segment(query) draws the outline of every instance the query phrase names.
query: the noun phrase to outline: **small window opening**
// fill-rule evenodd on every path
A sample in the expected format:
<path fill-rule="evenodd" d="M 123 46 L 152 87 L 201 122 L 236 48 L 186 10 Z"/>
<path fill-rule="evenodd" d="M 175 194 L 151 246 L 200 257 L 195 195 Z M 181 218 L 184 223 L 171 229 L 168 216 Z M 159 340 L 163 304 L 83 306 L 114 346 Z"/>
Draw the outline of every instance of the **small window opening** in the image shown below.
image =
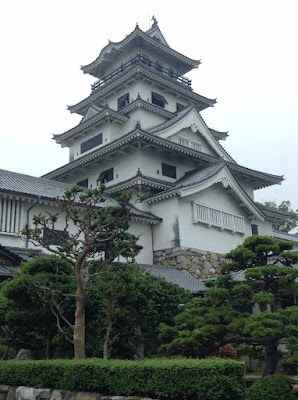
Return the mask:
<path fill-rule="evenodd" d="M 162 175 L 176 179 L 176 167 L 174 166 L 163 163 L 162 164 Z"/>
<path fill-rule="evenodd" d="M 97 184 L 103 184 L 107 182 L 112 181 L 114 179 L 114 175 L 113 168 L 110 168 L 110 169 L 103 171 L 99 176 L 97 180 Z"/>
<path fill-rule="evenodd" d="M 84 187 L 84 188 L 88 188 L 88 178 L 83 180 L 82 180 L 78 182 L 77 181 L 77 186 Z"/>
<path fill-rule="evenodd" d="M 117 101 L 118 105 L 118 110 L 119 110 L 124 107 L 128 105 L 129 103 L 129 93 L 124 94 L 123 96 L 119 97 Z"/>
<path fill-rule="evenodd" d="M 154 104 L 160 107 L 165 108 L 165 104 L 168 104 L 164 96 L 161 95 L 157 93 L 153 92 L 152 93 L 152 104 Z"/>

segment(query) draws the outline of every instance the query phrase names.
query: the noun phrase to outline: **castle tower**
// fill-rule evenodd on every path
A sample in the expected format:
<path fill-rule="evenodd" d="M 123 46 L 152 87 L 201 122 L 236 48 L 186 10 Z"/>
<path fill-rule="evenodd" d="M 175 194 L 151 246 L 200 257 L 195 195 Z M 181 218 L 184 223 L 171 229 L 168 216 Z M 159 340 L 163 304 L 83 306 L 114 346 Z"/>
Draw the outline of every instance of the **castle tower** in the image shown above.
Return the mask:
<path fill-rule="evenodd" d="M 201 111 L 216 104 L 216 100 L 205 97 L 192 89 L 191 81 L 184 75 L 200 65 L 200 61 L 191 59 L 169 47 L 154 17 L 152 27 L 147 31 L 142 31 L 138 26 L 120 42 L 109 42 L 94 61 L 82 67 L 82 71 L 95 77 L 97 81 L 92 85 L 90 95 L 76 104 L 68 107 L 70 112 L 80 114 L 83 118 L 78 125 L 66 132 L 53 136 L 56 143 L 69 148 L 69 163 L 43 176 L 69 184 L 77 184 L 84 187 L 93 188 L 102 183 L 106 185 L 107 193 L 130 188 L 149 197 L 138 207 L 140 211 L 156 217 L 148 229 L 141 221 L 132 225 L 133 233 L 142 233 L 143 250 L 139 262 L 167 265 L 175 265 L 193 275 L 205 277 L 217 274 L 221 256 L 242 242 L 244 238 L 256 233 L 272 235 L 271 220 L 278 218 L 277 214 L 260 207 L 254 202 L 254 190 L 281 183 L 284 177 L 253 170 L 237 164 L 220 143 L 228 137 L 227 133 L 211 129 L 202 118 Z"/>

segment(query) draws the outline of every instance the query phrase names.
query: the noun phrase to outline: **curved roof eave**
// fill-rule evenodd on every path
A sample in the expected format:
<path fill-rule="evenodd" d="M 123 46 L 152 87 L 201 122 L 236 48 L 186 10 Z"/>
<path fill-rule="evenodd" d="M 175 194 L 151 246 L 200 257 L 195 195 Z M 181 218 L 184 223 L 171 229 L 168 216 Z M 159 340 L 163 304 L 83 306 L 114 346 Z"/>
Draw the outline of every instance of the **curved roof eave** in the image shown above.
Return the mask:
<path fill-rule="evenodd" d="M 105 61 L 109 63 L 113 62 L 113 53 L 117 53 L 119 49 L 120 49 L 131 44 L 132 41 L 138 38 L 142 38 L 146 42 L 151 45 L 163 52 L 178 60 L 185 65 L 183 69 L 183 73 L 187 72 L 194 68 L 197 68 L 201 62 L 200 60 L 195 60 L 183 55 L 175 50 L 158 41 L 157 41 L 145 32 L 142 31 L 137 25 L 133 32 L 128 35 L 122 40 L 118 42 L 114 42 L 110 41 L 101 51 L 98 57 L 94 61 L 87 65 L 81 67 L 84 73 L 87 73 L 94 76 L 99 77 L 96 73 L 96 71 L 100 64 Z"/>

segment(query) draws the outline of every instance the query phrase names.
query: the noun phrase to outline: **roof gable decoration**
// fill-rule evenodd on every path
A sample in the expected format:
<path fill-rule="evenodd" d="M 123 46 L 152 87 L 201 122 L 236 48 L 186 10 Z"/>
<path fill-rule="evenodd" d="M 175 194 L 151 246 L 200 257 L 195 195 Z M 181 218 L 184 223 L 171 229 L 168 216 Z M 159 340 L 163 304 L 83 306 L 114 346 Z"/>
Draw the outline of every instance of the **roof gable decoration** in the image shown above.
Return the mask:
<path fill-rule="evenodd" d="M 250 219 L 257 219 L 263 221 L 265 219 L 263 214 L 260 210 L 241 187 L 235 179 L 229 170 L 228 166 L 224 163 L 222 163 L 222 168 L 218 172 L 202 181 L 198 179 L 198 183 L 189 184 L 184 187 L 182 186 L 179 191 L 180 197 L 184 197 L 188 196 L 193 195 L 214 185 L 220 183 L 225 190 L 226 190 L 237 200 L 239 207 L 243 208 L 247 213 Z"/>
<path fill-rule="evenodd" d="M 97 114 L 101 111 L 103 110 L 103 106 L 102 108 L 97 106 L 93 104 L 87 109 L 87 111 L 85 115 L 82 119 L 80 123 L 84 122 L 91 118 Z"/>
<path fill-rule="evenodd" d="M 210 147 L 218 156 L 223 158 L 225 161 L 234 162 L 232 158 L 223 148 L 214 137 L 196 109 L 193 107 L 181 118 L 179 118 L 179 115 L 171 120 L 170 123 L 165 123 L 160 125 L 159 131 L 157 126 L 153 133 L 165 139 L 177 133 L 183 129 L 189 128 L 195 133 L 202 136 Z"/>
<path fill-rule="evenodd" d="M 169 46 L 162 33 L 158 25 L 157 18 L 156 20 L 155 16 L 152 16 L 151 21 L 152 19 L 153 23 L 150 29 L 145 32 L 147 35 L 158 41 L 164 45 L 168 47 L 170 47 Z"/>

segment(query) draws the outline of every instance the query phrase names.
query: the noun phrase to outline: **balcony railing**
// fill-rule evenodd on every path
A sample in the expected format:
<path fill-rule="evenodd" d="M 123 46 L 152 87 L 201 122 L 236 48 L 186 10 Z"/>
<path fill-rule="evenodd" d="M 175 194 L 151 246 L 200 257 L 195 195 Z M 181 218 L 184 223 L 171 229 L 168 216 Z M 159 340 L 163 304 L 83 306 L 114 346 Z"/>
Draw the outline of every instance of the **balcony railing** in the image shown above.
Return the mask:
<path fill-rule="evenodd" d="M 197 203 L 193 203 L 193 222 L 196 223 L 198 222 L 203 223 L 209 226 L 213 226 L 232 231 L 232 232 L 245 233 L 244 217 L 233 214 L 228 213 L 212 208 Z"/>
<path fill-rule="evenodd" d="M 178 76 L 180 75 L 175 74 L 173 70 L 163 67 L 161 64 L 150 59 L 146 56 L 138 54 L 136 56 L 116 69 L 106 76 L 91 85 L 92 91 L 94 91 L 106 84 L 113 79 L 118 76 L 132 67 L 136 65 L 142 65 L 155 72 L 162 74 L 176 82 L 183 84 L 190 87 L 191 85 L 191 80 L 183 76 Z"/>
<path fill-rule="evenodd" d="M 185 146 L 197 151 L 202 151 L 202 145 L 199 143 L 189 139 L 184 138 L 184 137 L 179 136 L 175 136 L 172 138 L 172 142 L 173 141 L 180 144 L 181 145 Z"/>

